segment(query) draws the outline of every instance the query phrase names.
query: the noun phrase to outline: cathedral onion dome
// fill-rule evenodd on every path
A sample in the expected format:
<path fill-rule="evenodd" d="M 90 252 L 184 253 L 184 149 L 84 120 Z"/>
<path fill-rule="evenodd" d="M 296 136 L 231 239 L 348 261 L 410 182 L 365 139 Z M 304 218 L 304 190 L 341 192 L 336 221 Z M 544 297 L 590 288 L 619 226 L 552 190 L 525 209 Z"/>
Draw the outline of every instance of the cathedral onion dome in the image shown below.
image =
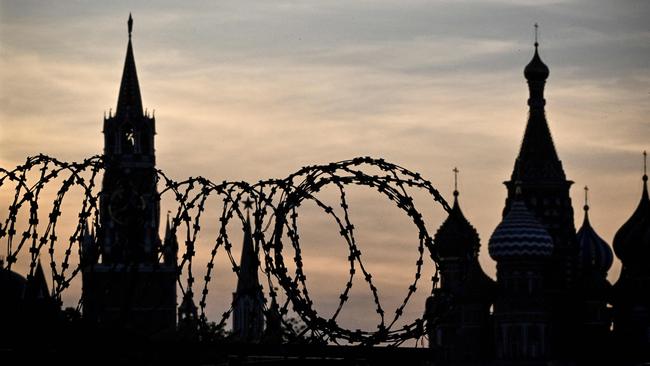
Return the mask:
<path fill-rule="evenodd" d="M 582 226 L 577 233 L 577 240 L 579 248 L 579 261 L 582 271 L 596 273 L 605 275 L 612 265 L 613 259 L 613 253 L 607 242 L 604 241 L 595 231 L 590 224 L 588 216 L 589 205 L 585 204 L 584 209 L 585 212 Z"/>
<path fill-rule="evenodd" d="M 492 258 L 497 261 L 502 259 L 516 257 L 550 257 L 553 251 L 553 241 L 547 230 L 543 226 L 527 208 L 520 197 L 516 197 L 513 201 L 509 211 L 495 230 L 490 238 L 488 246 L 489 253 Z"/>
<path fill-rule="evenodd" d="M 532 59 L 525 68 L 524 73 L 525 78 L 529 81 L 545 81 L 548 77 L 550 72 L 547 66 L 541 59 L 538 52 L 538 44 L 539 43 L 535 42 L 535 50 L 534 55 Z"/>
<path fill-rule="evenodd" d="M 650 201 L 647 184 L 648 177 L 646 173 L 643 176 L 643 192 L 638 206 L 630 218 L 622 226 L 615 235 L 613 245 L 616 255 L 620 258 L 623 263 L 624 267 L 629 267 L 648 268 L 648 263 L 650 263 Z"/>
<path fill-rule="evenodd" d="M 463 215 L 458 203 L 458 191 L 454 190 L 454 201 L 452 209 L 449 215 L 440 227 L 434 237 L 435 249 L 435 255 L 439 258 L 469 258 L 473 257 L 478 253 L 479 247 L 479 236 L 476 230 Z"/>

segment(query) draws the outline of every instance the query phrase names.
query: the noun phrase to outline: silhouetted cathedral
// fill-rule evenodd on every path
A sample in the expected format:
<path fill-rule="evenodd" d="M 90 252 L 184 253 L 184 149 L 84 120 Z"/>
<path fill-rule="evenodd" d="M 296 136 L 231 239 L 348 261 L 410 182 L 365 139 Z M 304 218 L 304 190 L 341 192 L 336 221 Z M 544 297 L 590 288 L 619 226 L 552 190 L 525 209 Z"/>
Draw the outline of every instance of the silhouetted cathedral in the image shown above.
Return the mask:
<path fill-rule="evenodd" d="M 534 56 L 523 72 L 529 87 L 529 116 L 523 139 L 510 180 L 505 182 L 507 193 L 502 220 L 489 239 L 488 252 L 497 263 L 497 279 L 496 284 L 483 273 L 477 261 L 479 242 L 478 234 L 460 211 L 456 189 L 453 209 L 434 237 L 435 255 L 439 262 L 441 286 L 426 303 L 430 347 L 436 350 L 437 360 L 440 365 L 524 365 L 577 364 L 586 365 L 634 364 L 650 360 L 650 203 L 647 190 L 647 172 L 643 176 L 643 194 L 638 207 L 630 219 L 618 231 L 614 240 L 614 250 L 623 263 L 621 277 L 612 288 L 606 278 L 613 259 L 612 251 L 607 243 L 599 237 L 589 222 L 585 188 L 584 222 L 576 234 L 574 216 L 569 190 L 573 182 L 567 179 L 557 154 L 545 116 L 544 86 L 550 70 L 542 61 L 535 41 Z"/>

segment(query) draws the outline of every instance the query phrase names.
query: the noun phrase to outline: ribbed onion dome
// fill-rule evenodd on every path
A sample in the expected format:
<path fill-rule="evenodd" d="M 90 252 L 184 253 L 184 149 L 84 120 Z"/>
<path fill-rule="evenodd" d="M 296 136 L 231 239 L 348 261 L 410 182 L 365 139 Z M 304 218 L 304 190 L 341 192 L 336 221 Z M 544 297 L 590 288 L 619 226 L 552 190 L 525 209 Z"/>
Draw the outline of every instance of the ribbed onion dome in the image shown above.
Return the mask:
<path fill-rule="evenodd" d="M 579 263 L 583 272 L 593 272 L 602 274 L 606 274 L 613 262 L 613 254 L 610 247 L 595 231 L 590 224 L 588 216 L 589 205 L 585 205 L 584 208 L 585 211 L 583 224 L 577 233 L 577 240 L 579 247 Z"/>
<path fill-rule="evenodd" d="M 622 226 L 615 235 L 613 245 L 615 253 L 621 260 L 626 267 L 633 266 L 640 268 L 649 268 L 648 263 L 650 263 L 650 199 L 648 193 L 647 183 L 648 177 L 644 173 L 643 180 L 643 190 L 641 199 L 638 206 L 630 218 Z"/>
<path fill-rule="evenodd" d="M 535 43 L 535 51 L 534 55 L 532 59 L 524 69 L 524 74 L 525 78 L 529 81 L 545 81 L 548 77 L 550 73 L 548 68 L 541 59 L 538 52 L 538 43 Z"/>
<path fill-rule="evenodd" d="M 489 241 L 488 248 L 490 256 L 495 260 L 514 257 L 550 257 L 553 251 L 553 242 L 551 237 L 547 231 L 519 198 L 515 198 L 512 203 L 510 209 L 493 233 Z"/>
<path fill-rule="evenodd" d="M 476 230 L 463 215 L 458 202 L 458 191 L 454 191 L 454 201 L 452 209 L 448 217 L 439 228 L 434 237 L 435 249 L 436 256 L 440 258 L 449 258 L 453 257 L 466 258 L 470 258 L 474 256 L 478 253 L 480 242 L 479 236 Z"/>

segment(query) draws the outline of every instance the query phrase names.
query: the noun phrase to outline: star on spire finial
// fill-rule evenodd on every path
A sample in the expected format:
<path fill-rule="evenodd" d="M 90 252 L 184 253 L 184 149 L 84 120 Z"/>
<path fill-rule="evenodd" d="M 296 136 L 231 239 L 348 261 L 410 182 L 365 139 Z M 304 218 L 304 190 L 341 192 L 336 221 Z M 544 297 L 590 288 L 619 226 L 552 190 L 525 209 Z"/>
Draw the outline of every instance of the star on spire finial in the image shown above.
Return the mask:
<path fill-rule="evenodd" d="M 535 41 L 534 46 L 537 47 L 538 47 L 538 30 L 539 26 L 537 22 L 534 25 L 534 31 Z"/>
<path fill-rule="evenodd" d="M 455 168 L 452 170 L 454 174 L 454 190 L 453 194 L 454 196 L 458 196 L 458 175 L 459 171 L 457 167 L 453 167 Z"/>
<path fill-rule="evenodd" d="M 584 189 L 585 194 L 584 203 L 585 201 L 584 207 L 583 207 L 585 211 L 587 211 L 589 210 L 588 199 L 588 193 L 589 189 L 588 186 L 585 186 Z"/>
<path fill-rule="evenodd" d="M 251 217 L 250 216 L 250 211 L 254 202 L 255 201 L 252 201 L 250 197 L 247 197 L 247 199 L 243 201 L 244 207 L 244 208 L 246 211 L 247 218 Z"/>
<path fill-rule="evenodd" d="M 131 38 L 131 35 L 133 27 L 133 19 L 131 13 L 129 15 L 128 23 L 127 21 L 128 26 L 128 30 L 129 38 Z"/>

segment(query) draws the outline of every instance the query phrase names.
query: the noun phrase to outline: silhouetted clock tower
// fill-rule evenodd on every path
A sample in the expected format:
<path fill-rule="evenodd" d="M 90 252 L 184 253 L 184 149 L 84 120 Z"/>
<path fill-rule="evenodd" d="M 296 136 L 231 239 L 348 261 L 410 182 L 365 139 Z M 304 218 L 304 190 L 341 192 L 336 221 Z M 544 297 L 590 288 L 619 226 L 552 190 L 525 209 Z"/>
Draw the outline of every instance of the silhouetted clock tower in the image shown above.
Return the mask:
<path fill-rule="evenodd" d="M 82 250 L 83 272 L 83 309 L 85 317 L 104 326 L 115 326 L 131 328 L 134 332 L 150 336 L 164 335 L 176 328 L 176 248 L 163 248 L 159 235 L 160 212 L 154 149 L 155 119 L 143 110 L 131 39 L 133 21 L 130 15 L 128 24 L 129 38 L 116 111 L 105 118 L 103 123 L 105 168 L 100 199 L 100 213 L 96 229 L 97 235 L 86 239 Z M 176 241 L 165 240 L 165 244 Z"/>

